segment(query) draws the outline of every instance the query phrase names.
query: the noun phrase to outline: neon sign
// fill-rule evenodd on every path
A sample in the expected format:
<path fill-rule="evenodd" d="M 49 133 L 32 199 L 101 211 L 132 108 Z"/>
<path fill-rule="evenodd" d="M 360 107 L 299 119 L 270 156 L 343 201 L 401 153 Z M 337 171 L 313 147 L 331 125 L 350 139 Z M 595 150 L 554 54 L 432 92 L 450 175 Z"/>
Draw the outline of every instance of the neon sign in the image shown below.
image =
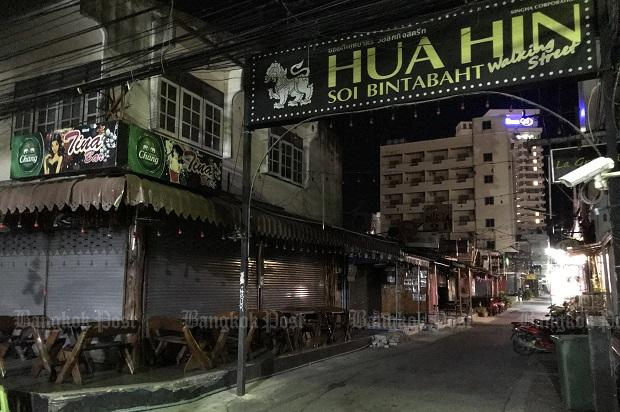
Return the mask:
<path fill-rule="evenodd" d="M 504 122 L 506 126 L 512 126 L 531 127 L 535 125 L 535 120 L 531 117 L 525 117 L 515 118 L 507 116 L 506 117 Z"/>

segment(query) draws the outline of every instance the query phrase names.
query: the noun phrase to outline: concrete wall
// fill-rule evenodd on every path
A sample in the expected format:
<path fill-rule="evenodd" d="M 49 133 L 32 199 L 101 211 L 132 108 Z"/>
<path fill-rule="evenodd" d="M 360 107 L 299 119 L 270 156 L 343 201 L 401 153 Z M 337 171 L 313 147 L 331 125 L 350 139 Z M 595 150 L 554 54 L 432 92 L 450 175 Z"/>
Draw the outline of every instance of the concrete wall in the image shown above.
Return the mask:
<path fill-rule="evenodd" d="M 57 4 L 48 5 L 41 14 L 19 17 L 18 24 L 3 25 L 0 46 L 0 56 L 8 56 L 0 59 L 0 94 L 10 93 L 14 92 L 14 83 L 23 80 L 101 59 L 101 44 L 106 35 L 104 30 L 92 28 L 98 23 L 85 17 L 77 18 L 80 7 L 79 2 L 72 6 L 59 11 L 53 11 Z M 10 140 L 12 129 L 13 117 L 0 119 L 0 181 L 9 180 L 10 170 Z M 90 28 L 94 29 L 80 35 L 73 34 Z M 52 39 L 63 39 L 47 44 Z M 80 49 L 89 46 L 85 51 Z M 21 53 L 31 49 L 33 51 Z"/>
<path fill-rule="evenodd" d="M 341 225 L 342 205 L 341 187 L 342 177 L 341 147 L 336 136 L 331 136 L 328 130 L 315 122 L 299 126 L 293 131 L 303 140 L 304 152 L 302 185 L 294 184 L 268 174 L 266 160 L 259 166 L 267 150 L 268 130 L 258 130 L 253 133 L 252 158 L 252 173 L 258 172 L 254 191 L 255 199 L 281 207 L 284 211 L 335 225 Z M 244 100 L 241 91 L 241 70 L 213 71 L 205 67 L 194 70 L 191 74 L 224 94 L 222 150 L 223 164 L 222 189 L 235 194 L 241 194 L 243 117 Z M 96 30 L 84 35 L 71 38 L 40 50 L 0 61 L 0 81 L 10 79 L 22 80 L 49 72 L 57 71 L 102 58 L 100 45 L 107 35 L 102 30 Z M 27 48 L 96 25 L 95 21 L 79 14 L 79 5 L 71 9 L 34 18 L 16 27 L 3 28 L 8 33 L 0 46 L 0 55 Z M 158 78 L 130 82 L 130 89 L 125 95 L 116 117 L 149 129 L 157 127 Z M 113 32 L 111 43 L 115 47 L 108 51 L 108 57 L 127 51 L 127 44 L 120 41 L 132 33 L 127 31 L 143 32 L 148 25 L 166 25 L 166 20 L 159 20 L 153 15 L 144 15 L 132 24 L 124 24 L 120 33 L 118 26 Z M 12 133 L 12 118 L 0 120 L 0 180 L 9 180 L 10 166 L 10 137 Z M 111 9 L 93 11 L 94 14 L 103 13 L 107 19 L 131 13 L 133 9 L 117 1 Z M 191 50 L 200 46 L 196 38 L 182 43 L 172 44 L 165 54 Z M 150 43 L 159 42 L 167 34 L 161 30 L 156 30 Z M 96 46 L 88 52 L 76 53 L 69 52 L 90 45 Z M 73 11 L 71 21 L 66 21 L 60 15 Z M 63 57 L 54 59 L 50 57 L 62 53 L 70 53 Z M 114 92 L 117 97 L 121 95 L 120 84 Z M 49 30 L 39 30 L 45 26 Z"/>

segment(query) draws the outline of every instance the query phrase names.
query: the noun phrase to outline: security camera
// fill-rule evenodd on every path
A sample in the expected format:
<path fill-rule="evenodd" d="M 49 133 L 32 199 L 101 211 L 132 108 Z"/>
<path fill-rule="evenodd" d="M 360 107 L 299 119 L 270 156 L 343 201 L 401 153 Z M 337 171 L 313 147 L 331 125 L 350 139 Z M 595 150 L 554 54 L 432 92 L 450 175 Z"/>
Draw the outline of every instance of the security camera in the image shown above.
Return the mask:
<path fill-rule="evenodd" d="M 581 183 L 587 182 L 594 179 L 598 176 L 614 168 L 614 162 L 612 159 L 604 157 L 599 157 L 593 160 L 569 173 L 559 178 L 559 181 L 568 187 L 574 187 Z"/>

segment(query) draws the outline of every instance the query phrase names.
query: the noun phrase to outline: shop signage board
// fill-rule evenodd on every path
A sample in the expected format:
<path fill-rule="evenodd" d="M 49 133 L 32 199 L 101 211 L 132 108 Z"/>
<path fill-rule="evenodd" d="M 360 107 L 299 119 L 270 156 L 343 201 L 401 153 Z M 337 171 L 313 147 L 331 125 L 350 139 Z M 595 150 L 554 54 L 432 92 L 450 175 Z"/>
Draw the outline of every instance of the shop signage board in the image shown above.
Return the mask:
<path fill-rule="evenodd" d="M 122 160 L 118 155 L 118 137 L 124 125 L 119 122 L 104 123 L 67 128 L 29 135 L 19 135 L 12 138 L 12 149 L 11 178 L 15 179 L 58 175 L 95 170 L 106 169 L 117 166 Z"/>
<path fill-rule="evenodd" d="M 438 204 L 436 205 L 428 205 L 424 206 L 423 213 L 424 218 L 423 227 L 423 232 L 433 232 L 437 231 L 446 232 L 451 232 L 452 228 L 452 204 Z"/>
<path fill-rule="evenodd" d="M 221 190 L 222 164 L 221 159 L 205 151 L 173 139 L 155 134 L 137 126 L 131 125 L 129 129 L 128 150 L 128 166 L 131 171 L 169 182 L 198 189 L 202 188 L 216 190 Z"/>
<path fill-rule="evenodd" d="M 494 0 L 465 6 L 454 11 L 422 17 L 397 28 L 383 28 L 374 32 L 345 34 L 341 37 L 283 50 L 268 52 L 257 56 L 251 61 L 250 92 L 250 124 L 254 127 L 293 122 L 313 117 L 382 107 L 478 91 L 490 90 L 560 77 L 592 75 L 597 69 L 594 26 L 596 15 L 594 0 L 558 0 L 543 2 L 536 0 Z"/>
<path fill-rule="evenodd" d="M 42 134 L 20 135 L 13 136 L 11 146 L 11 179 L 24 179 L 42 177 L 51 177 L 57 175 L 99 173 L 103 170 L 126 170 L 160 180 L 196 189 L 221 190 L 222 168 L 221 158 L 183 142 L 156 134 L 139 127 L 118 121 L 89 125 L 51 131 Z"/>
<path fill-rule="evenodd" d="M 592 145 L 587 146 L 560 148 L 551 150 L 551 158 L 552 166 L 551 171 L 553 183 L 559 183 L 560 178 L 570 172 L 599 157 L 599 155 Z M 596 145 L 596 146 L 601 155 L 605 157 L 606 151 L 606 145 L 602 144 Z M 615 161 L 620 163 L 620 154 Z"/>

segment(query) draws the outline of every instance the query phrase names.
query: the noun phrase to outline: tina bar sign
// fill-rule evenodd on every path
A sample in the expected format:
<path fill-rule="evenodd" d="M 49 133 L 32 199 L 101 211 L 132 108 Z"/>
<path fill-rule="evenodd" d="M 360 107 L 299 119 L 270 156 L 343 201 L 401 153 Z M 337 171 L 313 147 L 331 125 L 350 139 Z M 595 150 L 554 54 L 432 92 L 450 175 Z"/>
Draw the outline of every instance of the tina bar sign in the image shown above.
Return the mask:
<path fill-rule="evenodd" d="M 365 33 L 347 34 L 340 37 L 286 50 L 274 51 L 257 56 L 251 63 L 250 120 L 253 127 L 295 121 L 311 117 L 393 105 L 476 91 L 495 89 L 558 77 L 581 76 L 597 71 L 594 24 L 596 15 L 594 0 L 495 0 L 490 2 L 476 3 L 451 12 L 424 17 L 400 27 Z"/>

